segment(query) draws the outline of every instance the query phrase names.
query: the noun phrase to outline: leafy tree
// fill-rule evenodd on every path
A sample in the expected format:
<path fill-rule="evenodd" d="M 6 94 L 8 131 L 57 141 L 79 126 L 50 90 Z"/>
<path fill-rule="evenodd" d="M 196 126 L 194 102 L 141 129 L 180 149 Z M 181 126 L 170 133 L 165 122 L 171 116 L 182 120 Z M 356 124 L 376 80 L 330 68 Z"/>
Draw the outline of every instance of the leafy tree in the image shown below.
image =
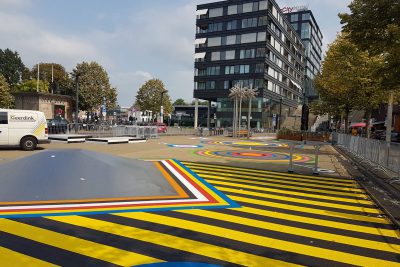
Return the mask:
<path fill-rule="evenodd" d="M 21 84 L 17 85 L 13 91 L 16 92 L 37 92 L 37 82 L 38 81 L 35 79 L 25 81 Z M 49 83 L 46 81 L 40 80 L 39 83 L 39 92 L 46 93 L 50 92 L 49 91 Z"/>
<path fill-rule="evenodd" d="M 204 106 L 208 106 L 208 101 L 204 100 L 206 101 L 203 101 L 199 100 L 198 103 L 199 107 L 200 105 Z M 195 101 L 194 99 L 191 103 L 191 105 L 195 105 Z"/>
<path fill-rule="evenodd" d="M 336 115 L 343 112 L 345 116 L 345 130 L 347 133 L 347 129 L 349 113 L 354 109 L 358 109 L 365 110 L 369 117 L 373 109 L 377 107 L 382 100 L 382 91 L 380 87 L 379 79 L 377 79 L 375 74 L 377 70 L 382 63 L 382 58 L 378 56 L 376 57 L 370 57 L 368 52 L 361 50 L 347 38 L 347 34 L 342 34 L 330 45 L 322 65 L 322 72 L 316 77 L 315 82 L 322 99 L 322 104 L 314 105 L 313 109 L 318 111 L 318 109 L 329 111 Z"/>
<path fill-rule="evenodd" d="M 74 81 L 78 76 L 79 86 L 79 104 L 81 110 L 85 110 L 92 111 L 99 108 L 103 103 L 103 97 L 106 101 L 107 109 L 112 109 L 116 104 L 116 100 L 117 94 L 116 89 L 111 87 L 110 84 L 108 75 L 104 68 L 96 62 L 83 62 L 79 64 L 78 63 L 72 74 Z M 73 90 L 76 90 L 75 85 Z"/>
<path fill-rule="evenodd" d="M 163 97 L 163 101 L 164 113 L 168 114 L 172 112 L 172 106 L 170 98 L 166 89 L 162 81 L 158 79 L 152 79 L 147 81 L 144 85 L 141 86 L 137 93 L 136 98 L 135 106 L 141 110 L 151 110 L 155 114 L 160 113 L 161 101 L 161 93 L 164 92 Z"/>
<path fill-rule="evenodd" d="M 13 102 L 13 98 L 10 91 L 10 87 L 3 75 L 0 74 L 0 108 L 9 108 L 12 106 Z"/>
<path fill-rule="evenodd" d="M 176 99 L 174 103 L 171 105 L 176 106 L 186 106 L 187 104 L 184 99 L 180 98 L 179 98 L 177 99 Z"/>
<path fill-rule="evenodd" d="M 50 86 L 49 91 L 54 93 L 69 92 L 72 85 L 69 76 L 65 69 L 62 65 L 55 63 L 39 63 L 39 76 L 40 80 L 45 80 Z M 38 65 L 36 64 L 32 69 L 31 74 L 30 72 L 31 77 L 37 78 L 37 71 Z M 52 81 L 52 69 L 53 71 L 53 84 Z"/>
<path fill-rule="evenodd" d="M 6 80 L 8 84 L 12 87 L 18 84 L 22 78 L 23 74 L 26 74 L 26 68 L 17 52 L 14 52 L 7 48 L 4 51 L 0 49 L 0 74 L 2 74 Z"/>
<path fill-rule="evenodd" d="M 383 0 L 379 1 L 373 0 L 353 0 L 349 6 L 350 10 L 350 14 L 339 14 L 344 31 L 348 33 L 349 38 L 362 49 L 366 50 L 372 55 L 378 55 L 383 57 L 383 63 L 377 73 L 381 79 L 382 86 L 386 88 L 388 92 L 389 113 L 393 102 L 393 98 L 400 95 L 400 5 L 398 0 Z M 387 133 L 387 140 L 389 141 L 391 127 L 389 127 Z M 392 117 L 390 113 L 388 115 L 389 120 Z"/>

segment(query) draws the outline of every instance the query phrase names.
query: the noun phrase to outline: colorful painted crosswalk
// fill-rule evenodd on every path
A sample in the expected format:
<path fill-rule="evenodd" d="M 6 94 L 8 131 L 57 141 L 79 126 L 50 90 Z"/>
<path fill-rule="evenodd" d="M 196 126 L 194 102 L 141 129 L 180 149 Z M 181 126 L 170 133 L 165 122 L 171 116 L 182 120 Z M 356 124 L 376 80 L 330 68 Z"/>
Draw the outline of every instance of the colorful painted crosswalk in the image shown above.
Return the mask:
<path fill-rule="evenodd" d="M 193 262 L 206 263 L 221 266 L 400 266 L 400 234 L 353 179 L 290 174 L 234 167 L 185 162 L 185 166 L 242 206 L 238 208 L 216 209 L 198 209 L 71 216 L 55 216 L 51 217 L 0 219 L 0 266 L 132 266 L 152 263 L 173 262 Z"/>

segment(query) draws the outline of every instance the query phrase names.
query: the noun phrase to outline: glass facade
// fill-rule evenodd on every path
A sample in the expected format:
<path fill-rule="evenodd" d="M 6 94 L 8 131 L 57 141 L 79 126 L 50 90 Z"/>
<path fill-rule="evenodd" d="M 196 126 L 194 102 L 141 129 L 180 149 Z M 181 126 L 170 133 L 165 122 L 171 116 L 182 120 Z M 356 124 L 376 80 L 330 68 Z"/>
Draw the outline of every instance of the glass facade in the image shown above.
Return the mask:
<path fill-rule="evenodd" d="M 196 54 L 205 53 L 204 60 L 195 63 L 195 81 L 194 98 L 217 102 L 217 125 L 226 127 L 232 125 L 232 109 L 233 101 L 228 97 L 230 89 L 235 85 L 258 88 L 258 96 L 252 101 L 252 127 L 274 128 L 274 118 L 279 117 L 279 112 L 282 108 L 282 119 L 287 109 L 287 114 L 296 109 L 302 98 L 302 87 L 298 88 L 295 84 L 302 86 L 305 69 L 305 52 L 300 35 L 295 32 L 277 4 L 273 1 L 253 1 L 244 0 L 235 2 L 234 6 L 230 1 L 216 2 L 197 6 L 197 10 L 208 10 L 207 15 L 197 17 L 196 23 L 197 29 L 196 40 L 202 40 L 206 39 L 206 43 L 195 46 Z M 242 117 L 247 113 L 247 100 L 243 104 Z M 302 17 L 298 16 L 297 20 L 301 21 Z M 246 123 L 244 118 L 242 123 Z"/>
<path fill-rule="evenodd" d="M 322 53 L 322 40 L 323 36 L 313 15 L 310 10 L 306 10 L 293 13 L 288 13 L 287 17 L 293 27 L 300 35 L 305 48 L 306 60 L 305 76 L 306 78 L 304 82 L 305 94 L 309 100 L 313 100 L 318 98 L 318 94 L 314 87 L 314 81 L 315 75 L 319 72 L 321 67 Z"/>

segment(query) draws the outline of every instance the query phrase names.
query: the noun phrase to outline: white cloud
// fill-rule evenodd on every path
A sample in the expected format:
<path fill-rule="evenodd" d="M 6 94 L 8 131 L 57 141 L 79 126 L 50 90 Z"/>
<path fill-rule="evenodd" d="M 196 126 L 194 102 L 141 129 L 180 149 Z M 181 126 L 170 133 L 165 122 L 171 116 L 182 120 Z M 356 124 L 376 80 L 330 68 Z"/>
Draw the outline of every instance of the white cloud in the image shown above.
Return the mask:
<path fill-rule="evenodd" d="M 54 61 L 59 62 L 69 69 L 73 68 L 77 62 L 84 60 L 91 60 L 97 57 L 98 53 L 97 48 L 83 38 L 59 34 L 47 30 L 36 21 L 25 15 L 7 14 L 0 11 L 0 17 L 8 23 L 0 23 L 0 34 L 2 38 L 1 48 L 9 48 L 18 51 L 21 55 L 25 64 L 31 66 L 40 61 Z"/>
<path fill-rule="evenodd" d="M 113 85 L 117 84 L 119 104 L 123 106 L 127 106 L 131 105 L 135 101 L 135 97 L 138 90 L 145 82 L 153 78 L 152 74 L 148 72 L 139 70 L 140 71 L 128 72 L 120 72 L 113 74 L 112 72 L 110 75 L 110 80 Z"/>

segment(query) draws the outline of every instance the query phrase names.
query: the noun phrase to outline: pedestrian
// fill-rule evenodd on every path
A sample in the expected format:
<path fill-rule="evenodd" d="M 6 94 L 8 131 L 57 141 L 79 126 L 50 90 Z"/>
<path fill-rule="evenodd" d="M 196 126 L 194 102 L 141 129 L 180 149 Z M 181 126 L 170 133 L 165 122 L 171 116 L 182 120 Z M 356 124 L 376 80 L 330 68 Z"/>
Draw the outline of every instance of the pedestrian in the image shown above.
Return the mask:
<path fill-rule="evenodd" d="M 354 126 L 351 131 L 352 136 L 357 136 L 357 130 Z"/>

